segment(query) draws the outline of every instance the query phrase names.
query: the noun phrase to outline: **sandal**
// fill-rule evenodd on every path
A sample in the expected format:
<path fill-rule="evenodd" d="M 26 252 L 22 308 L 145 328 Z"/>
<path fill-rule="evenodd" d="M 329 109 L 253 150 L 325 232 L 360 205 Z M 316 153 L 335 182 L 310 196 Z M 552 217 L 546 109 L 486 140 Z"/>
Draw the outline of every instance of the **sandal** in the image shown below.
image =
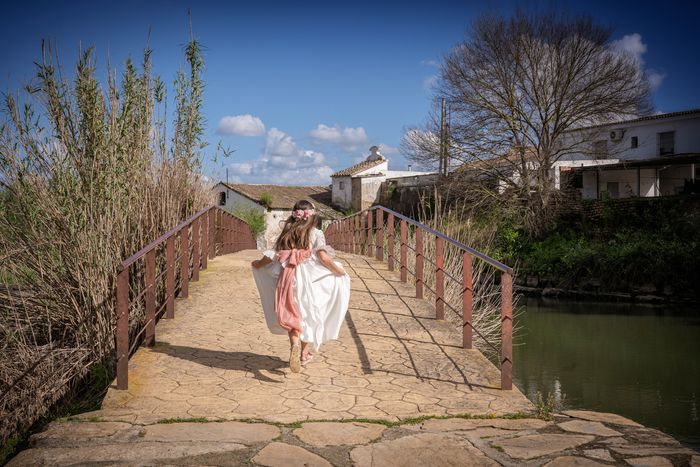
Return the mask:
<path fill-rule="evenodd" d="M 302 355 L 301 364 L 302 366 L 306 366 L 307 364 L 313 360 L 315 354 L 307 353 L 305 358 L 304 359 Z"/>
<path fill-rule="evenodd" d="M 293 373 L 299 373 L 301 369 L 300 363 L 301 351 L 301 347 L 299 343 L 296 343 L 291 346 L 290 353 L 289 363 L 290 369 Z"/>

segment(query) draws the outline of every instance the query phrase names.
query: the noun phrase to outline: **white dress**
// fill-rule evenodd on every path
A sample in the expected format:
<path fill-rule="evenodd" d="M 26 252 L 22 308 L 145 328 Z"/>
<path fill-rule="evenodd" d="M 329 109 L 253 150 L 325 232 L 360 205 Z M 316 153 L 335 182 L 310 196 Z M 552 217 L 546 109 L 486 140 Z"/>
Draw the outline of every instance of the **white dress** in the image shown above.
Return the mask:
<path fill-rule="evenodd" d="M 324 249 L 331 257 L 336 255 L 332 247 L 326 245 L 324 233 L 315 228 L 309 233 L 312 253 L 308 259 L 296 267 L 294 282 L 294 300 L 301 316 L 302 333 L 300 337 L 302 341 L 312 344 L 316 350 L 326 341 L 336 339 L 348 308 L 350 292 L 350 279 L 348 275 L 336 276 L 319 261 L 317 252 Z M 253 268 L 252 272 L 259 292 L 268 329 L 275 334 L 287 334 L 286 330 L 279 326 L 275 310 L 275 295 L 278 278 L 284 265 L 278 261 L 273 250 L 268 250 L 263 253 L 273 262 L 259 269 Z"/>

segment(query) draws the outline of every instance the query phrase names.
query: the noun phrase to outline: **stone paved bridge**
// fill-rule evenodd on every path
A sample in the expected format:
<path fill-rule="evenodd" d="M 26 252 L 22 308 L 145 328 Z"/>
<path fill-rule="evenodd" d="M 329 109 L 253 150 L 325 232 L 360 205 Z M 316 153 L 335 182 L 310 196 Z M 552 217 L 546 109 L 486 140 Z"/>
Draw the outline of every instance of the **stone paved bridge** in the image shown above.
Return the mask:
<path fill-rule="evenodd" d="M 433 305 L 426 300 L 415 299 L 412 286 L 401 282 L 397 273 L 389 272 L 385 264 L 363 256 L 341 254 L 341 258 L 352 277 L 352 292 L 349 312 L 339 340 L 324 345 L 319 355 L 299 374 L 291 374 L 287 364 L 289 344 L 286 337 L 270 334 L 265 324 L 257 291 L 250 272 L 250 261 L 259 257 L 260 252 L 249 250 L 219 257 L 200 273 L 200 281 L 190 285 L 190 299 L 178 302 L 176 320 L 163 320 L 158 325 L 156 346 L 140 348 L 129 363 L 129 391 L 110 390 L 102 407 L 110 412 L 135 414 L 137 421 L 167 418 L 208 417 L 219 419 L 251 418 L 285 423 L 314 419 L 340 419 L 367 418 L 389 420 L 427 415 L 492 414 L 500 415 L 533 410 L 532 404 L 517 390 L 503 391 L 499 389 L 500 373 L 479 351 L 461 349 L 461 331 L 452 324 L 436 320 Z"/>
<path fill-rule="evenodd" d="M 340 254 L 352 278 L 352 295 L 349 312 L 339 340 L 323 346 L 321 353 L 298 375 L 287 369 L 288 340 L 268 333 L 248 263 L 260 253 L 250 250 L 217 257 L 191 286 L 188 299 L 177 301 L 175 319 L 158 322 L 156 346 L 140 348 L 129 363 L 129 390 L 110 388 L 100 410 L 53 423 L 32 438 L 33 449 L 22 452 L 11 465 L 179 464 L 214 465 L 524 465 L 698 465 L 700 460 L 671 438 L 616 415 L 574 411 L 548 422 L 532 417 L 534 406 L 517 390 L 501 391 L 499 371 L 478 351 L 461 349 L 461 331 L 447 322 L 436 320 L 432 303 L 414 298 L 413 289 L 381 263 L 363 256 Z"/>

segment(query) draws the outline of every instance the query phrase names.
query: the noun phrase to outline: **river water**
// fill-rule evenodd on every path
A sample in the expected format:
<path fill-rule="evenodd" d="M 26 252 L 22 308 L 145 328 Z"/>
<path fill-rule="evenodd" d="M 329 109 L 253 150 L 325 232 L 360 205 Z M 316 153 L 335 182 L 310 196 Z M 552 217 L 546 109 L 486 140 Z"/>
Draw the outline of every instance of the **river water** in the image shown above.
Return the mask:
<path fill-rule="evenodd" d="M 552 394 L 563 407 L 617 413 L 670 434 L 695 449 L 700 449 L 700 307 L 686 308 L 672 305 L 656 306 L 645 305 L 565 301 L 527 298 L 523 300 L 524 309 L 516 319 L 518 330 L 514 348 L 514 383 L 534 402 L 538 393 Z"/>

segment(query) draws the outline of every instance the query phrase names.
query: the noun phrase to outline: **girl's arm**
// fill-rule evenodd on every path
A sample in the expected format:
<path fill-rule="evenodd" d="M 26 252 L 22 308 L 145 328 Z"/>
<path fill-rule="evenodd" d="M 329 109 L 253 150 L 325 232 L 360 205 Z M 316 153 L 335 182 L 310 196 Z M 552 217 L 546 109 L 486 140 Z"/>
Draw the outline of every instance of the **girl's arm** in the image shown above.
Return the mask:
<path fill-rule="evenodd" d="M 252 261 L 251 266 L 256 269 L 259 269 L 271 263 L 272 261 L 269 257 L 264 255 L 261 259 Z"/>
<path fill-rule="evenodd" d="M 347 274 L 343 268 L 339 266 L 334 262 L 329 254 L 324 250 L 318 250 L 317 254 L 319 261 L 327 268 L 336 275 L 343 276 Z"/>

